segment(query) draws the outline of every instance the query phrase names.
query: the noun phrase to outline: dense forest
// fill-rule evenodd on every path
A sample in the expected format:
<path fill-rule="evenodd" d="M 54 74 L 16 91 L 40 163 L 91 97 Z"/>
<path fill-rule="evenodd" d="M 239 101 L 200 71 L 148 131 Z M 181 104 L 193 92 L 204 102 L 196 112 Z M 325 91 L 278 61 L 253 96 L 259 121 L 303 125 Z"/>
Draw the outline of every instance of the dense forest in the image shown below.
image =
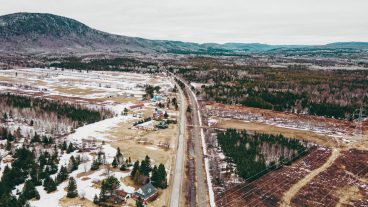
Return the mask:
<path fill-rule="evenodd" d="M 50 67 L 54 67 L 67 69 L 90 70 L 115 71 L 119 71 L 128 72 L 132 71 L 136 68 L 144 68 L 155 67 L 155 64 L 150 63 L 141 61 L 136 59 L 128 58 L 122 58 L 100 59 L 94 59 L 86 61 L 80 58 L 73 57 L 69 58 L 65 58 L 60 60 L 48 60 L 51 62 Z"/>
<path fill-rule="evenodd" d="M 0 183 L 0 206 L 27 206 L 27 201 L 31 199 L 39 199 L 40 196 L 35 186 L 42 186 L 49 193 L 55 191 L 58 185 L 64 181 L 69 177 L 68 174 L 76 169 L 81 162 L 81 157 L 75 157 L 71 156 L 69 162 L 68 166 L 62 166 L 59 171 L 57 165 L 59 161 L 58 155 L 60 151 L 55 144 L 52 152 L 46 151 L 46 150 L 40 153 L 36 153 L 36 151 L 31 151 L 23 147 L 16 150 L 13 157 L 14 159 L 10 168 L 7 164 L 3 170 L 3 174 Z M 22 184 L 26 183 L 21 191 L 17 191 L 17 198 L 10 192 L 18 185 Z M 55 179 L 51 178 L 51 175 L 57 173 Z M 71 151 L 67 151 L 69 154 Z"/>
<path fill-rule="evenodd" d="M 80 125 L 92 123 L 96 122 L 111 116 L 111 112 L 104 110 L 92 110 L 81 106 L 76 104 L 72 104 L 64 102 L 55 101 L 43 98 L 35 98 L 24 96 L 7 93 L 5 94 L 0 94 L 0 103 L 3 107 L 8 106 L 12 108 L 25 109 L 30 108 L 33 110 L 40 112 L 52 112 L 56 113 L 58 117 L 62 118 L 67 118 L 78 123 Z M 7 113 L 10 114 L 10 112 Z"/>
<path fill-rule="evenodd" d="M 202 87 L 197 88 L 197 94 L 207 100 L 228 104 L 239 104 L 247 106 L 273 110 L 330 117 L 341 119 L 349 119 L 355 110 L 367 103 L 368 85 L 368 71 L 364 70 L 311 70 L 304 68 L 293 67 L 285 68 L 274 68 L 263 66 L 257 67 L 235 66 L 230 66 L 214 61 L 210 63 L 206 62 L 202 64 L 197 63 L 193 69 L 180 69 L 175 71 L 190 82 L 202 83 Z"/>
<path fill-rule="evenodd" d="M 230 161 L 236 165 L 236 173 L 241 177 L 247 180 L 253 180 L 258 178 L 266 173 L 279 167 L 285 164 L 288 164 L 306 153 L 307 150 L 306 143 L 295 139 L 290 139 L 281 135 L 261 134 L 260 133 L 250 134 L 245 131 L 238 131 L 234 129 L 228 129 L 224 132 L 219 131 L 217 134 L 219 146 L 220 146 L 224 154 Z"/>

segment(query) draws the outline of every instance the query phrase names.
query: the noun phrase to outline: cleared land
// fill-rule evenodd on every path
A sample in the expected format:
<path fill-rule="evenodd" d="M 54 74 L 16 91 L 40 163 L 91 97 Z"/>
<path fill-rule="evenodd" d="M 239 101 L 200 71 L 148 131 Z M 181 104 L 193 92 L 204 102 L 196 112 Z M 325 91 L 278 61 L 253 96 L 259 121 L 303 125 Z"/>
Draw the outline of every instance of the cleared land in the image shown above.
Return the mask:
<path fill-rule="evenodd" d="M 248 122 L 239 120 L 219 119 L 219 122 L 213 127 L 224 128 L 222 129 L 230 128 L 241 129 L 263 133 L 274 134 L 281 134 L 286 137 L 295 138 L 299 139 L 313 142 L 321 145 L 330 147 L 334 147 L 338 145 L 336 141 L 331 137 L 320 135 L 316 133 L 304 130 L 293 129 L 274 126 L 261 123 L 252 122 Z"/>
<path fill-rule="evenodd" d="M 312 171 L 302 179 L 300 180 L 295 184 L 286 192 L 284 194 L 282 200 L 281 206 L 286 206 L 284 207 L 290 206 L 291 198 L 293 198 L 298 191 L 304 186 L 308 183 L 316 176 L 320 173 L 325 170 L 332 165 L 332 164 L 338 157 L 340 153 L 340 149 L 336 149 L 336 148 L 332 150 L 332 154 L 331 155 L 322 166 Z"/>

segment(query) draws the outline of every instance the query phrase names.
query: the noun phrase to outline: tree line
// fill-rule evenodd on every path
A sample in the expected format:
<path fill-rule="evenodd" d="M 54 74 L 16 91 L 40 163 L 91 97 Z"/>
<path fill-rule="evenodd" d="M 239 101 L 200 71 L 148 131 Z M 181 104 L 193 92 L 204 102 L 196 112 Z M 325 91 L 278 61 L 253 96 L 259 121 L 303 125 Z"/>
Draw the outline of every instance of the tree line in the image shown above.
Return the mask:
<path fill-rule="evenodd" d="M 43 98 L 35 98 L 8 93 L 0 94 L 0 99 L 2 104 L 6 104 L 15 108 L 31 108 L 39 111 L 54 112 L 61 117 L 66 117 L 70 119 L 79 123 L 80 125 L 85 124 L 93 123 L 99 121 L 112 115 L 108 110 L 93 110 L 83 107 L 80 105 L 63 102 L 55 101 Z"/>
<path fill-rule="evenodd" d="M 296 159 L 303 155 L 306 151 L 306 143 L 295 139 L 291 139 L 287 138 L 282 135 L 276 135 L 260 133 L 250 134 L 245 131 L 238 131 L 234 129 L 228 129 L 223 132 L 221 131 L 217 132 L 217 137 L 218 143 L 227 159 L 236 166 L 236 173 L 241 177 L 247 180 L 253 180 L 258 178 L 266 173 L 279 167 L 285 164 L 289 164 Z M 275 147 L 279 150 L 274 154 L 266 154 L 269 153 L 275 153 L 275 150 L 266 150 L 271 146 Z"/>

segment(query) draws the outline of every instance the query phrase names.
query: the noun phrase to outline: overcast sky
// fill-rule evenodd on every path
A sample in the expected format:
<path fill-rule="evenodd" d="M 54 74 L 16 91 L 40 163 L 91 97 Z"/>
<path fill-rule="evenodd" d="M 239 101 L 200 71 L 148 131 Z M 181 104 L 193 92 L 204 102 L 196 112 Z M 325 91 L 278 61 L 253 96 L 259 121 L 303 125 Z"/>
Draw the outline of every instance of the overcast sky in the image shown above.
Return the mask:
<path fill-rule="evenodd" d="M 111 33 L 154 39 L 164 39 L 197 42 L 215 42 L 219 43 L 230 42 L 238 42 L 251 43 L 256 42 L 274 44 L 320 44 L 341 41 L 368 41 L 368 0 L 179 0 L 39 0 L 0 0 L 0 15 L 18 12 L 33 12 L 52 13 L 76 19 L 94 28 Z"/>

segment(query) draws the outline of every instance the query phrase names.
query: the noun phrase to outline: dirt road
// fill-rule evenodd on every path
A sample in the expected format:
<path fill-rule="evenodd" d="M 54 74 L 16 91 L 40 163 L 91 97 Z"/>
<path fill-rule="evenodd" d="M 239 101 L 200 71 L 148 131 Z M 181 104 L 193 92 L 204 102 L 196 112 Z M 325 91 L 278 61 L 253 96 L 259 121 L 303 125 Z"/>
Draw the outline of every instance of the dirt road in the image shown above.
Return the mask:
<path fill-rule="evenodd" d="M 334 148 L 331 155 L 325 163 L 320 167 L 312 171 L 302 179 L 292 186 L 288 191 L 284 193 L 282 200 L 281 207 L 287 207 L 291 206 L 291 200 L 299 191 L 302 187 L 309 183 L 312 179 L 332 165 L 337 158 L 339 157 L 340 153 L 340 149 L 338 148 Z"/>

